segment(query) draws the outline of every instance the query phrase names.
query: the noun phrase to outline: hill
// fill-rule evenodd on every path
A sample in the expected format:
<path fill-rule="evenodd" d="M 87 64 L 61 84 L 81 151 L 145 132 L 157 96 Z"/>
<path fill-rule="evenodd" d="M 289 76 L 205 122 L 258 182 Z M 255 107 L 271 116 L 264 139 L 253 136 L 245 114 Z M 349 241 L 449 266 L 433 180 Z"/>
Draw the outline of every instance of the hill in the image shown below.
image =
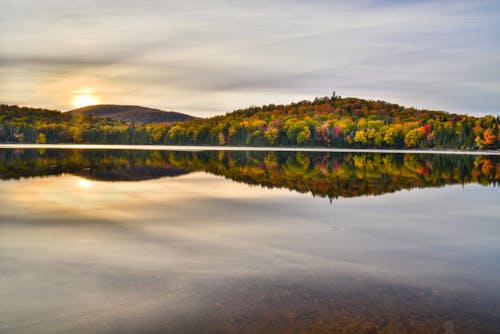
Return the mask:
<path fill-rule="evenodd" d="M 129 123 L 153 123 L 174 122 L 178 122 L 197 119 L 195 117 L 181 113 L 138 106 L 126 105 L 92 105 L 68 111 L 69 114 L 79 114 L 102 118 L 109 118 Z"/>
<path fill-rule="evenodd" d="M 225 115 L 171 125 L 166 129 L 163 142 L 171 144 L 239 145 L 260 146 L 308 146 L 354 148 L 396 148 L 400 149 L 415 148 L 430 149 L 434 148 L 451 149 L 500 149 L 500 117 L 489 116 L 477 117 L 455 114 L 442 111 L 425 110 L 405 107 L 383 101 L 376 101 L 350 97 L 342 98 L 334 95 L 330 97 L 323 97 L 310 101 L 305 100 L 284 105 L 269 104 L 260 107 L 254 106 L 234 111 Z"/>

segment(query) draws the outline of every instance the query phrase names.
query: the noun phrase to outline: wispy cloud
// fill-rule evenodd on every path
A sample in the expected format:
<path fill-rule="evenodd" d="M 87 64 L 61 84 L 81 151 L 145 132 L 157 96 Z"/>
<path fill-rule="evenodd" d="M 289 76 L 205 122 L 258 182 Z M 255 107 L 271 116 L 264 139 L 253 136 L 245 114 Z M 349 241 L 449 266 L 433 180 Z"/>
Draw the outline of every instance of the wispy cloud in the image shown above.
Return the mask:
<path fill-rule="evenodd" d="M 282 102 L 330 94 L 333 88 L 344 95 L 390 100 L 408 105 L 471 113 L 497 113 L 500 100 L 495 88 L 500 86 L 500 38 L 496 30 L 500 22 L 500 6 L 494 1 L 350 1 L 267 1 L 245 2 L 221 0 L 212 2 L 192 1 L 102 1 L 93 0 L 73 2 L 58 0 L 46 1 L 0 0 L 2 8 L 0 15 L 0 72 L 0 101 L 5 102 L 69 109 L 70 93 L 83 87 L 92 87 L 104 102 L 141 104 L 202 115 L 225 112 L 252 104 Z"/>

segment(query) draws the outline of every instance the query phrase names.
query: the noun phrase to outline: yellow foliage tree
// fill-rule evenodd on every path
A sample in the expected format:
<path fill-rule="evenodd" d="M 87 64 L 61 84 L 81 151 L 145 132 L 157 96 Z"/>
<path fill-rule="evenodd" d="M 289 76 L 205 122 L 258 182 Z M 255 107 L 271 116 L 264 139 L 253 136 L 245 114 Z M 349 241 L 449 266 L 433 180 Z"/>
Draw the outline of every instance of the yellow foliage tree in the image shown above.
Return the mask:
<path fill-rule="evenodd" d="M 38 138 L 36 141 L 36 143 L 43 144 L 47 143 L 47 140 L 45 134 L 41 133 L 39 133 Z"/>
<path fill-rule="evenodd" d="M 221 132 L 219 132 L 218 136 L 218 140 L 220 145 L 225 145 L 226 141 L 225 142 L 224 134 Z"/>

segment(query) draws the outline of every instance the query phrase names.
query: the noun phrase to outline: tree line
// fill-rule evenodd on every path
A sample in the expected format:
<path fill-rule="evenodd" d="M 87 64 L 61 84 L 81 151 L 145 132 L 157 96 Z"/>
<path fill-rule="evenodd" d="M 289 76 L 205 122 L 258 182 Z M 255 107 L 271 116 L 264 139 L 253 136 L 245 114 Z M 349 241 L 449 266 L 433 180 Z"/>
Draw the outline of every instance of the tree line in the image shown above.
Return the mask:
<path fill-rule="evenodd" d="M 0 105 L 0 142 L 52 143 L 158 144 L 195 145 L 299 146 L 353 148 L 441 149 L 488 150 L 500 149 L 500 118 L 492 116 L 477 117 L 447 113 L 442 111 L 420 110 L 380 101 L 374 101 L 355 98 L 343 98 L 335 96 L 318 98 L 312 101 L 302 101 L 285 105 L 252 106 L 219 116 L 188 121 L 146 124 L 127 123 L 107 118 L 94 118 L 90 116 L 68 115 L 57 111 L 4 105 Z"/>

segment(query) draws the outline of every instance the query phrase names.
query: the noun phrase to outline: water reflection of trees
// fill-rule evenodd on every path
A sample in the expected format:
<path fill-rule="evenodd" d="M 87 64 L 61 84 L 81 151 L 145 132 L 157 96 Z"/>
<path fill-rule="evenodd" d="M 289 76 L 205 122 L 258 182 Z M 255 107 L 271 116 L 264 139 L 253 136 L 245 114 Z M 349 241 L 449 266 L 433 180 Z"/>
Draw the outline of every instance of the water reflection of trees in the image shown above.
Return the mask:
<path fill-rule="evenodd" d="M 236 151 L 184 152 L 160 151 L 108 150 L 4 150 L 0 151 L 0 178 L 5 179 L 13 179 L 69 173 L 96 180 L 111 181 L 135 181 L 151 179 L 167 176 L 175 176 L 195 171 L 204 171 L 248 184 L 265 186 L 271 188 L 285 188 L 304 193 L 310 192 L 314 195 L 333 198 L 380 194 L 419 187 L 437 187 L 454 184 L 478 183 L 483 185 L 498 184 L 500 179 L 500 158 L 492 156 L 366 153 L 273 152 Z"/>

